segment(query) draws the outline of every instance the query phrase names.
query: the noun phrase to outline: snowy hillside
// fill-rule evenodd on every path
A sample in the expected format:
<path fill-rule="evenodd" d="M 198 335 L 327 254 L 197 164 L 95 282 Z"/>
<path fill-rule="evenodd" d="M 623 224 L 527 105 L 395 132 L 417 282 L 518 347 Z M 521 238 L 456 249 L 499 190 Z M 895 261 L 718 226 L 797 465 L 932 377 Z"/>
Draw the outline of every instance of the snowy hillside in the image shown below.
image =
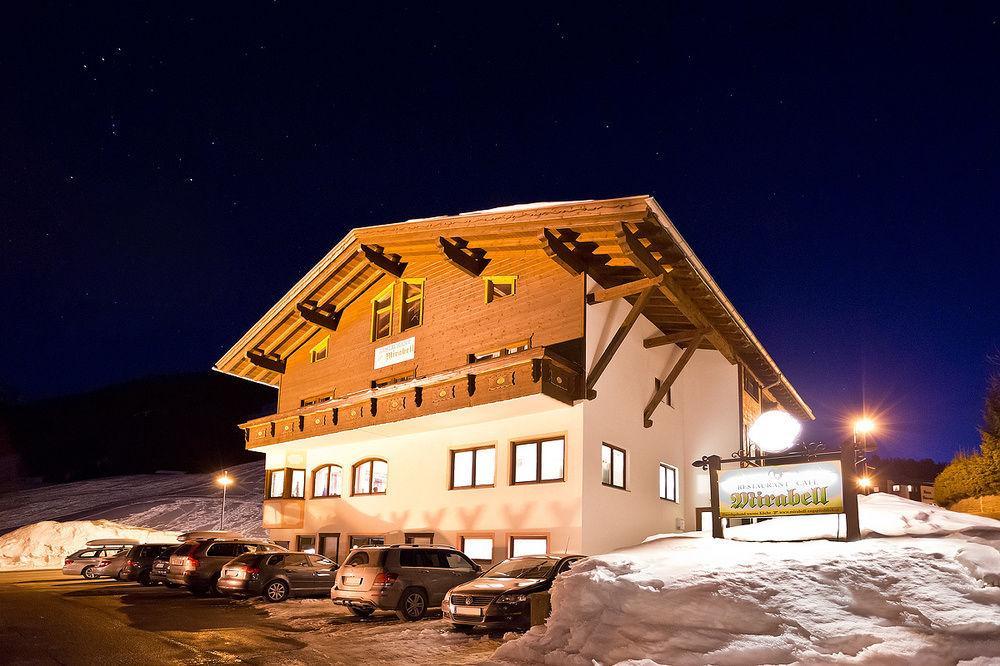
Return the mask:
<path fill-rule="evenodd" d="M 222 489 L 214 482 L 214 474 L 150 474 L 107 478 L 64 484 L 54 484 L 0 495 L 0 569 L 33 568 L 61 565 L 62 557 L 82 546 L 89 539 L 120 536 L 139 538 L 128 531 L 133 528 L 161 531 L 155 538 L 172 540 L 178 532 L 219 528 Z M 244 533 L 249 536 L 267 536 L 262 527 L 263 462 L 254 462 L 230 468 L 229 473 L 236 481 L 227 491 L 225 529 Z"/>
<path fill-rule="evenodd" d="M 105 519 L 129 525 L 169 530 L 218 529 L 222 490 L 214 481 L 215 474 L 149 474 L 104 478 L 71 483 L 42 486 L 25 491 L 0 494 L 0 534 L 36 522 Z M 227 491 L 226 514 L 226 528 L 261 535 L 261 503 L 264 474 L 263 461 L 234 466 L 228 472 L 236 481 Z"/>
<path fill-rule="evenodd" d="M 502 662 L 568 664 L 616 663 L 647 659 L 643 664 L 829 663 L 833 662 L 950 664 L 982 657 L 977 663 L 996 663 L 1000 649 L 1000 521 L 960 514 L 885 495 L 859 498 L 862 524 L 869 537 L 854 543 L 820 540 L 791 543 L 766 542 L 785 530 L 797 531 L 800 539 L 835 534 L 838 522 L 832 517 L 775 520 L 730 530 L 740 541 L 685 535 L 666 536 L 579 563 L 553 587 L 554 611 L 547 624 L 499 648 L 494 658 Z"/>

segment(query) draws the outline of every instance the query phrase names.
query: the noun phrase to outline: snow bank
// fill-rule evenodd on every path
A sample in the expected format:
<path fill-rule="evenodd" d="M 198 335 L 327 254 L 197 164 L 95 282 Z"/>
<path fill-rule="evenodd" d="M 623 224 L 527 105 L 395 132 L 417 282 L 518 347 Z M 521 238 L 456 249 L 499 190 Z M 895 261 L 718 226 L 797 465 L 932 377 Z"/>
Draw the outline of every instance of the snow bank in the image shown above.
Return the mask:
<path fill-rule="evenodd" d="M 106 520 L 65 522 L 45 521 L 22 527 L 0 537 L 0 570 L 61 568 L 65 557 L 84 547 L 87 541 L 102 538 L 121 538 L 136 539 L 141 542 L 168 543 L 176 542 L 179 533 L 134 527 Z"/>
<path fill-rule="evenodd" d="M 861 521 L 866 533 L 894 535 L 851 543 L 821 540 L 786 543 L 768 542 L 781 527 L 778 520 L 729 530 L 743 540 L 717 540 L 693 535 L 656 538 L 639 545 L 582 561 L 553 585 L 553 614 L 546 625 L 498 648 L 493 658 L 501 662 L 583 665 L 637 661 L 646 664 L 848 663 L 947 664 L 979 658 L 1000 659 L 1000 588 L 989 586 L 1000 578 L 1000 521 L 963 515 L 897 498 L 872 496 L 861 501 Z M 828 536 L 837 525 L 806 518 L 786 524 L 801 538 L 810 533 Z"/>

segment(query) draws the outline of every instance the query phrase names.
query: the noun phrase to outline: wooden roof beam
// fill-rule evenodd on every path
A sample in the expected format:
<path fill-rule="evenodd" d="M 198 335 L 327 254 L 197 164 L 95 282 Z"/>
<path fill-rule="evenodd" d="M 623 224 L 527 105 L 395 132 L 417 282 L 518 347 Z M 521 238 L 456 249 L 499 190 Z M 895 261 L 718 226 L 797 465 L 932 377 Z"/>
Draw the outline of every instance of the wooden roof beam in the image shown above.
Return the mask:
<path fill-rule="evenodd" d="M 588 374 L 586 386 L 586 399 L 595 399 L 597 394 L 594 387 L 640 315 L 656 286 L 647 286 L 641 293 L 620 325 L 612 339 Z"/>
<path fill-rule="evenodd" d="M 275 355 L 265 355 L 263 351 L 258 349 L 251 349 L 246 354 L 247 359 L 255 366 L 281 374 L 285 373 L 286 361 Z"/>
<path fill-rule="evenodd" d="M 645 407 L 643 415 L 643 424 L 646 429 L 653 425 L 651 418 L 656 409 L 693 355 L 698 348 L 704 336 L 699 334 L 684 351 L 661 382 L 658 389 Z"/>
<path fill-rule="evenodd" d="M 438 239 L 438 247 L 445 258 L 459 269 L 473 277 L 479 277 L 491 259 L 485 257 L 486 249 L 469 247 L 467 241 L 459 237 L 454 237 L 450 240 L 441 235 Z"/>
<path fill-rule="evenodd" d="M 306 321 L 331 331 L 336 331 L 343 311 L 331 306 L 320 307 L 314 301 L 306 301 L 296 304 L 297 309 L 301 315 Z"/>
<path fill-rule="evenodd" d="M 359 251 L 366 262 L 375 267 L 398 278 L 401 277 L 406 266 L 406 262 L 401 261 L 400 255 L 396 254 L 386 254 L 382 246 L 362 244 Z"/>
<path fill-rule="evenodd" d="M 538 239 L 547 255 L 572 275 L 577 275 L 588 272 L 601 274 L 601 267 L 611 258 L 607 255 L 593 254 L 598 244 L 588 241 L 584 242 L 578 241 L 580 233 L 571 229 L 562 228 L 554 230 L 549 228 L 544 228 Z"/>
<path fill-rule="evenodd" d="M 641 292 L 648 287 L 655 286 L 662 283 L 663 276 L 658 277 L 646 278 L 641 279 L 605 289 L 598 288 L 593 293 L 587 294 L 586 298 L 587 304 L 591 305 L 618 299 L 637 293 Z"/>
<path fill-rule="evenodd" d="M 648 349 L 671 344 L 676 344 L 693 341 L 697 338 L 702 338 L 707 335 L 707 331 L 702 329 L 696 329 L 698 330 L 682 331 L 675 333 L 648 338 L 643 341 L 644 347 Z"/>
<path fill-rule="evenodd" d="M 642 273 L 648 277 L 663 276 L 663 283 L 657 288 L 696 328 L 707 330 L 706 336 L 717 350 L 731 363 L 737 363 L 737 358 L 730 344 L 718 330 L 714 327 L 695 302 L 672 278 L 643 244 L 635 233 L 622 222 L 617 236 L 622 249 L 632 260 Z"/>

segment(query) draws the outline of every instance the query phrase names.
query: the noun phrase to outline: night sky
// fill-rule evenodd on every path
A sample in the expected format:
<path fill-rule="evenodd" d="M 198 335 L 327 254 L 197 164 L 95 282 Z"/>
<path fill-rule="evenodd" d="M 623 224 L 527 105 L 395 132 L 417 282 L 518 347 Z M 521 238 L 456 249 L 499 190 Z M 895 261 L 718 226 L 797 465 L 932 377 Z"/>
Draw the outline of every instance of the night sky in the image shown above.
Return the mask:
<path fill-rule="evenodd" d="M 20 3 L 7 6 L 0 35 L 0 382 L 5 394 L 25 399 L 75 392 L 147 375 L 206 369 L 351 227 L 527 202 L 654 194 L 819 418 L 806 434 L 834 443 L 845 437 L 843 420 L 868 403 L 884 424 L 879 454 L 949 459 L 956 448 L 975 448 L 989 357 L 1000 349 L 1000 79 L 1000 10 L 994 5 L 760 3 L 629 7 L 608 4 L 601 12 L 509 5 L 495 14 L 474 6 L 362 11 L 296 3 Z"/>

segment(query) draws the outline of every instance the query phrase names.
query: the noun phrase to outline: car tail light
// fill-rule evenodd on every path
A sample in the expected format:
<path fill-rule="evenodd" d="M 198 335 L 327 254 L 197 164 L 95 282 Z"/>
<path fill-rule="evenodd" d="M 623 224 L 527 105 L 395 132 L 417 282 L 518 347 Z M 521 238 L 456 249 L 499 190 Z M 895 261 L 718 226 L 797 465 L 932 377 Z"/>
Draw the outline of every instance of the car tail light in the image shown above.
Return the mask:
<path fill-rule="evenodd" d="M 65 565 L 69 565 L 73 563 L 74 561 L 74 560 L 70 558 L 66 558 L 65 561 Z"/>
<path fill-rule="evenodd" d="M 253 566 L 245 566 L 244 568 L 247 576 L 251 576 L 258 575 L 260 571 L 259 567 Z"/>
<path fill-rule="evenodd" d="M 398 575 L 393 573 L 379 572 L 373 582 L 373 587 L 380 588 L 388 588 L 398 579 Z"/>
<path fill-rule="evenodd" d="M 136 567 L 138 563 L 130 559 L 126 561 L 126 566 L 129 567 Z"/>
<path fill-rule="evenodd" d="M 194 557 L 188 557 L 185 559 L 184 568 L 186 570 L 193 570 L 197 569 L 200 563 L 198 559 Z"/>

